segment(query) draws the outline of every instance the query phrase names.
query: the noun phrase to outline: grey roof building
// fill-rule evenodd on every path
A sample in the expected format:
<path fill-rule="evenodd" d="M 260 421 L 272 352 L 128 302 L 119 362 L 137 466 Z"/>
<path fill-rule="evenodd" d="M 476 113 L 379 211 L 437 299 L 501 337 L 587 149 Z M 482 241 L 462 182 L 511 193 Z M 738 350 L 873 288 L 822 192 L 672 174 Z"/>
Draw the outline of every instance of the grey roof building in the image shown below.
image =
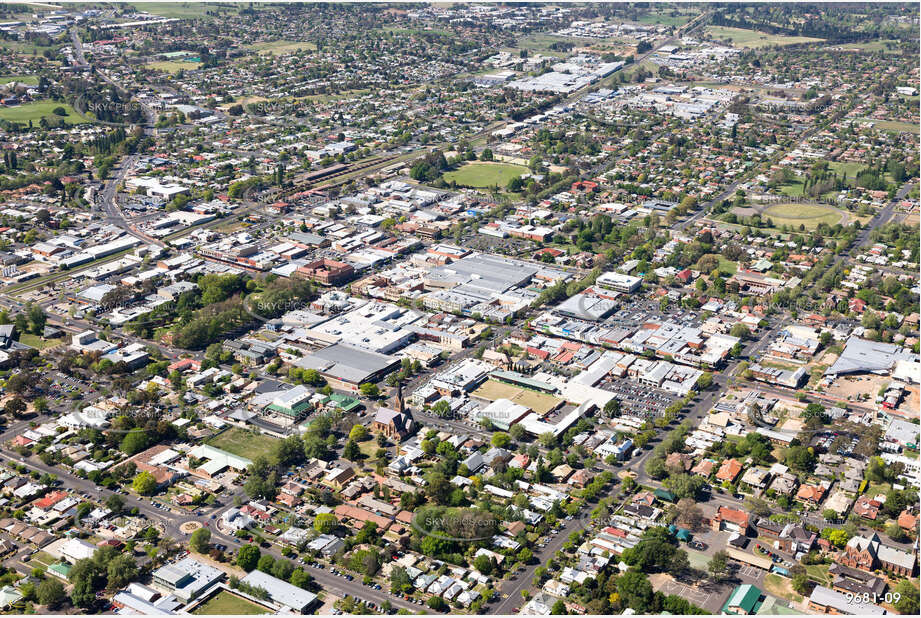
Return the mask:
<path fill-rule="evenodd" d="M 829 613 L 833 613 L 849 615 L 883 615 L 887 613 L 885 609 L 880 606 L 871 604 L 854 603 L 844 594 L 823 586 L 816 586 L 809 599 L 809 608 Z"/>
<path fill-rule="evenodd" d="M 170 591 L 177 597 L 187 602 L 197 597 L 205 590 L 213 584 L 223 579 L 224 573 L 218 569 L 197 561 L 189 556 L 178 562 L 165 565 L 152 573 L 154 583 Z"/>
<path fill-rule="evenodd" d="M 900 345 L 871 341 L 852 336 L 848 338 L 844 349 L 834 364 L 825 371 L 825 376 L 834 376 L 853 373 L 889 372 L 898 360 L 912 360 L 917 356 L 906 351 Z"/>
<path fill-rule="evenodd" d="M 264 589 L 272 601 L 298 613 L 304 613 L 317 599 L 316 595 L 258 570 L 254 570 L 241 580 L 248 585 Z"/>
<path fill-rule="evenodd" d="M 341 383 L 356 386 L 365 382 L 376 382 L 399 365 L 400 360 L 395 357 L 359 348 L 345 344 L 334 344 L 295 361 L 297 366 L 307 369 L 315 369 L 325 378 L 335 380 Z"/>

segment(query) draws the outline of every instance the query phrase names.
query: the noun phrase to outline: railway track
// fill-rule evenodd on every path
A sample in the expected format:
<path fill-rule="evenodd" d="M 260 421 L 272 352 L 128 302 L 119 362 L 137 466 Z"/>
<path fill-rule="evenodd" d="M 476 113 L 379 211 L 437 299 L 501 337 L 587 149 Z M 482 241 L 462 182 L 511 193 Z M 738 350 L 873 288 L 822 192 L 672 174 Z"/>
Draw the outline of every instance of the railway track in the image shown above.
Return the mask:
<path fill-rule="evenodd" d="M 285 198 L 297 193 L 316 188 L 320 185 L 329 186 L 336 186 L 335 180 L 361 172 L 377 166 L 382 167 L 404 155 L 394 154 L 381 156 L 353 164 L 346 164 L 341 168 L 326 174 L 310 177 L 311 173 L 304 173 L 295 177 L 292 186 L 283 188 L 273 188 L 262 193 L 261 198 L 263 202 L 270 202 Z"/>

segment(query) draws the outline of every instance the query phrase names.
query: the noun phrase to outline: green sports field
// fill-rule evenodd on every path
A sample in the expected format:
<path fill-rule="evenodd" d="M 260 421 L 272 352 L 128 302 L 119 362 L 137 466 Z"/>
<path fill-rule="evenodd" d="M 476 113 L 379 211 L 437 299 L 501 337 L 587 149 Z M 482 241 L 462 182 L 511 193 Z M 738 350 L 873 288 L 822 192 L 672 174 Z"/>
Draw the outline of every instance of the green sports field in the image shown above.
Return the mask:
<path fill-rule="evenodd" d="M 720 40 L 729 40 L 734 47 L 751 48 L 759 48 L 773 46 L 783 46 L 804 43 L 825 41 L 823 39 L 808 37 L 773 35 L 753 30 L 718 26 L 708 26 L 705 31 L 714 38 Z"/>
<path fill-rule="evenodd" d="M 63 118 L 69 124 L 78 124 L 92 121 L 79 115 L 69 104 L 53 101 L 41 101 L 10 107 L 0 107 L 0 119 L 20 123 L 28 123 L 30 119 L 35 123 L 39 122 L 42 117 L 47 116 L 51 118 Z M 66 112 L 66 116 L 57 116 L 52 111 L 59 107 L 63 108 Z"/>
<path fill-rule="evenodd" d="M 501 398 L 507 399 L 513 402 L 527 407 L 539 414 L 544 414 L 556 408 L 562 401 L 556 397 L 547 394 L 489 379 L 473 392 L 474 396 L 490 401 L 494 401 Z"/>
<path fill-rule="evenodd" d="M 261 54 L 272 54 L 279 55 L 288 53 L 292 53 L 303 50 L 316 50 L 316 45 L 311 42 L 300 42 L 284 40 L 256 43 L 249 47 Z"/>
<path fill-rule="evenodd" d="M 223 590 L 212 598 L 197 608 L 193 610 L 192 614 L 199 615 L 258 615 L 271 613 L 268 609 L 225 590 Z"/>
<path fill-rule="evenodd" d="M 841 221 L 843 212 L 831 206 L 808 204 L 801 204 L 791 203 L 789 204 L 777 204 L 766 209 L 762 214 L 762 219 L 771 218 L 776 228 L 785 224 L 797 228 L 802 224 L 808 229 L 813 229 L 821 223 L 833 225 Z"/>
<path fill-rule="evenodd" d="M 872 123 L 874 128 L 885 131 L 913 133 L 919 134 L 919 126 L 913 123 L 897 121 L 879 120 L 865 118 L 860 120 L 866 123 Z"/>
<path fill-rule="evenodd" d="M 461 186 L 480 188 L 496 186 L 503 188 L 513 179 L 519 177 L 528 172 L 526 167 L 512 164 L 489 162 L 468 162 L 458 169 L 444 174 L 444 180 L 449 183 L 452 181 Z"/>
<path fill-rule="evenodd" d="M 268 455 L 279 441 L 279 439 L 263 434 L 248 431 L 237 426 L 224 431 L 206 442 L 208 445 L 251 460 L 260 455 Z"/>
<path fill-rule="evenodd" d="M 14 82 L 30 85 L 38 85 L 38 76 L 32 75 L 23 75 L 21 76 L 4 76 L 0 77 L 0 85 L 4 85 L 9 83 Z"/>
<path fill-rule="evenodd" d="M 196 62 L 172 61 L 156 61 L 144 65 L 149 68 L 172 74 L 175 74 L 182 70 L 193 70 L 200 67 L 202 63 Z"/>

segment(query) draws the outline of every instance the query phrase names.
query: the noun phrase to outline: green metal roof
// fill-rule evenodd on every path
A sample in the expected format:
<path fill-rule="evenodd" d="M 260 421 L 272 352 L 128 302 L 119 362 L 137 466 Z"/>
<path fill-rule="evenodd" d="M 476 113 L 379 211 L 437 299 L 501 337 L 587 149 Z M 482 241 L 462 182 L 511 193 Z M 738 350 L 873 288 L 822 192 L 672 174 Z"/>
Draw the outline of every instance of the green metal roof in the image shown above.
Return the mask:
<path fill-rule="evenodd" d="M 744 584 L 737 587 L 730 596 L 724 608 L 735 607 L 739 607 L 748 614 L 752 614 L 756 607 L 756 605 L 762 594 L 760 589 L 750 584 Z"/>
<path fill-rule="evenodd" d="M 278 404 L 270 404 L 267 408 L 273 411 L 289 416 L 298 416 L 303 412 L 307 410 L 311 407 L 311 401 L 305 401 L 291 408 L 277 405 Z"/>
<path fill-rule="evenodd" d="M 533 379 L 516 372 L 500 370 L 492 373 L 490 377 L 499 380 L 519 385 L 523 387 L 530 388 L 541 391 L 552 393 L 558 390 L 556 387 L 548 383 Z"/>
<path fill-rule="evenodd" d="M 349 412 L 362 405 L 358 399 L 337 393 L 333 393 L 328 397 L 326 401 L 331 401 L 337 405 L 341 409 L 345 412 Z"/>

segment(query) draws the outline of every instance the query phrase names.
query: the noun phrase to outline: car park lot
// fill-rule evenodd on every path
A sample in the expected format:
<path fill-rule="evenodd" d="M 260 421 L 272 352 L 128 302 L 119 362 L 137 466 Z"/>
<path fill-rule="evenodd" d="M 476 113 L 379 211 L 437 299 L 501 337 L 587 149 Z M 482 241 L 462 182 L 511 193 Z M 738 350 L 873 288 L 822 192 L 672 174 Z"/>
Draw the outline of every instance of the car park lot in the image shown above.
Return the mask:
<path fill-rule="evenodd" d="M 678 398 L 676 396 L 661 389 L 647 386 L 629 379 L 609 377 L 600 383 L 599 387 L 614 393 L 616 398 L 621 401 L 622 414 L 654 418 L 663 415 L 666 408 Z"/>
<path fill-rule="evenodd" d="M 659 580 L 660 587 L 657 589 L 665 594 L 678 596 L 714 614 L 718 614 L 722 606 L 724 594 L 723 587 L 711 586 L 704 587 L 700 586 L 694 586 L 675 580 L 670 576 L 662 574 Z"/>

